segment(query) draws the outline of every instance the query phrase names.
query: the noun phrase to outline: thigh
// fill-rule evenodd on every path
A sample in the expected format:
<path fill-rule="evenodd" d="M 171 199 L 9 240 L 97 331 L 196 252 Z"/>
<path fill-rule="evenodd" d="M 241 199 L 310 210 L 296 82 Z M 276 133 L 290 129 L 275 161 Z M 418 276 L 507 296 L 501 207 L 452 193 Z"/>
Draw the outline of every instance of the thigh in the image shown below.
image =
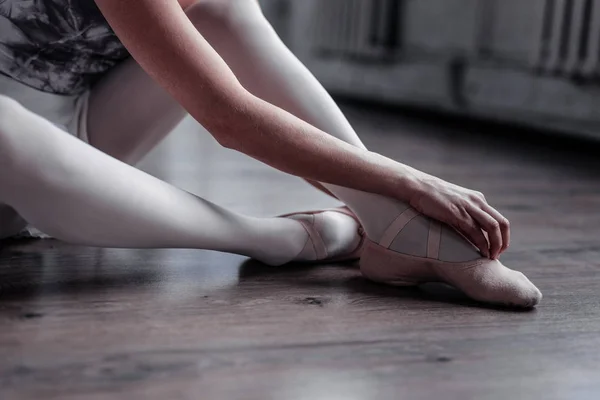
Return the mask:
<path fill-rule="evenodd" d="M 87 114 L 87 133 L 89 144 L 119 160 L 132 164 L 136 163 L 158 144 L 187 114 L 183 107 L 150 77 L 145 72 L 131 57 L 113 69 L 90 90 Z"/>
<path fill-rule="evenodd" d="M 15 101 L 33 113 L 44 118 L 67 133 L 67 128 L 75 118 L 77 113 L 80 96 L 76 95 L 70 96 L 59 95 L 40 91 L 0 74 L 0 103 L 5 105 L 5 99 L 10 99 Z M 0 202 L 0 239 L 2 239 L 13 236 L 21 232 L 29 224 L 10 206 Z M 10 190 L 5 187 L 0 187 L 0 194 L 5 190 Z M 76 134 L 73 130 L 72 134 Z"/>

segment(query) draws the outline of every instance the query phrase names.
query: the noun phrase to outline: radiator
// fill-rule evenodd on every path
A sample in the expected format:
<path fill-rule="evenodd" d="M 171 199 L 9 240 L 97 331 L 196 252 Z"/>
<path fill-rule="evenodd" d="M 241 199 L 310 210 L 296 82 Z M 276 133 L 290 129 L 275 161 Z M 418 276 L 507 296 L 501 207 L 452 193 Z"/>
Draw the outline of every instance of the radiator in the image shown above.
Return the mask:
<path fill-rule="evenodd" d="M 335 57 L 342 58 L 349 57 L 361 59 L 382 60 L 398 51 L 399 25 L 402 0 L 328 0 L 320 2 L 314 9 L 311 43 L 313 51 L 323 57 Z"/>
<path fill-rule="evenodd" d="M 599 69 L 600 41 L 600 2 L 596 0 L 546 0 L 545 4 L 546 8 L 544 15 L 544 28 L 540 40 L 539 52 L 536 65 L 541 71 L 551 74 L 587 79 L 598 77 Z"/>
<path fill-rule="evenodd" d="M 599 66 L 600 58 L 600 3 L 596 0 L 590 0 L 589 11 L 589 17 L 588 30 L 589 34 L 587 40 L 587 49 L 585 54 L 585 58 L 581 66 L 581 71 L 582 76 L 589 78 L 600 76 L 600 64 Z"/>

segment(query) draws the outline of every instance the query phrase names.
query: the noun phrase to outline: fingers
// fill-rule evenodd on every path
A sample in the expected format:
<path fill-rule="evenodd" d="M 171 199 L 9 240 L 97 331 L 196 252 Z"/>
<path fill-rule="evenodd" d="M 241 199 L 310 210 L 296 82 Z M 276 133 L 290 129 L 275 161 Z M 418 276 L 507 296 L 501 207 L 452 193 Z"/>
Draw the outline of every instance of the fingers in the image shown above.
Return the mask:
<path fill-rule="evenodd" d="M 481 228 L 480 225 L 469 213 L 465 212 L 463 216 L 459 216 L 461 222 L 459 223 L 457 227 L 460 232 L 479 249 L 484 256 L 490 258 L 491 256 L 490 249 L 490 245 Z"/>
<path fill-rule="evenodd" d="M 468 210 L 469 215 L 474 219 L 479 226 L 477 228 L 484 230 L 487 234 L 489 242 L 490 258 L 495 259 L 498 257 L 501 252 L 504 245 L 503 240 L 503 236 L 500 228 L 500 224 L 494 217 L 477 206 L 474 206 Z"/>
<path fill-rule="evenodd" d="M 497 253 L 491 252 L 495 259 L 510 246 L 510 225 L 508 220 L 504 216 L 491 206 L 487 202 L 484 195 L 480 192 L 473 192 L 472 200 L 476 203 L 476 209 L 480 209 L 485 213 L 493 218 L 497 223 L 497 228 L 495 223 L 490 220 L 486 215 L 475 211 L 476 214 L 480 216 L 482 227 L 489 235 L 492 234 L 495 238 L 490 238 L 490 242 L 494 241 L 497 236 L 498 229 L 501 237 L 501 247 Z"/>
<path fill-rule="evenodd" d="M 490 215 L 499 223 L 502 236 L 503 245 L 500 251 L 500 254 L 508 248 L 510 244 L 510 225 L 509 221 L 505 217 L 492 207 L 486 203 L 482 207 L 483 211 L 487 212 Z"/>

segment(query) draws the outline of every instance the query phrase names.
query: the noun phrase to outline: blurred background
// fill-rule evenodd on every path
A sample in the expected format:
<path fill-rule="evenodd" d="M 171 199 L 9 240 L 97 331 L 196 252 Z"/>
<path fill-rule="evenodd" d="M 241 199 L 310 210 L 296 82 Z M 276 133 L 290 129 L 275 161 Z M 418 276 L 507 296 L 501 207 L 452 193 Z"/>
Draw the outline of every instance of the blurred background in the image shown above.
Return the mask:
<path fill-rule="evenodd" d="M 600 2 L 591 0 L 304 0 L 261 0 L 265 13 L 282 38 L 333 94 L 393 104 L 416 106 L 480 118 L 524 124 L 529 126 L 597 138 L 600 121 L 600 91 L 597 85 L 600 72 Z"/>

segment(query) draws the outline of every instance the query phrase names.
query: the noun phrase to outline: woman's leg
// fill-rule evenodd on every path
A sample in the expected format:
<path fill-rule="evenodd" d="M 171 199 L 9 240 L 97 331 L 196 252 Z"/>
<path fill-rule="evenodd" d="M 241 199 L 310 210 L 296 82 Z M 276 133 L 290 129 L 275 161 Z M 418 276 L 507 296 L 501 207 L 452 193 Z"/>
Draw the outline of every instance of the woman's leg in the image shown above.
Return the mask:
<path fill-rule="evenodd" d="M 197 28 L 224 59 L 244 86 L 257 96 L 284 109 L 324 131 L 356 146 L 364 146 L 336 104 L 316 79 L 282 42 L 264 17 L 256 0 L 202 0 L 186 11 Z M 358 216 L 369 238 L 377 243 L 386 243 L 386 249 L 411 256 L 416 256 L 415 260 L 437 260 L 438 264 L 445 262 L 466 262 L 482 259 L 478 250 L 454 230 L 447 226 L 442 226 L 424 216 L 411 216 L 409 220 L 403 222 L 412 212 L 408 204 L 382 196 L 323 183 L 324 187 L 349 206 Z M 539 301 L 539 292 L 522 274 L 509 270 L 496 261 L 493 265 L 484 263 L 475 268 L 476 274 L 470 276 L 458 275 L 455 269 L 449 268 L 438 270 L 441 275 L 430 277 L 451 283 L 472 294 L 477 291 L 476 299 L 507 304 L 531 305 Z M 405 268 L 406 265 L 385 265 L 389 268 Z"/>
<path fill-rule="evenodd" d="M 130 164 L 135 164 L 169 133 L 185 117 L 186 112 L 170 95 L 151 79 L 133 59 L 129 59 L 112 70 L 95 85 L 90 93 L 87 116 L 87 138 L 90 145 L 113 157 Z M 325 212 L 319 216 L 319 233 L 330 256 L 352 253 L 356 248 L 360 240 L 358 233 L 359 224 L 352 217 L 335 212 Z M 300 259 L 313 259 L 312 249 L 308 246 L 299 256 Z M 331 194 L 316 182 L 308 182 L 327 194 Z M 313 217 L 305 215 L 304 219 L 310 222 Z"/>
<path fill-rule="evenodd" d="M 172 186 L 109 156 L 64 132 L 48 121 L 26 109 L 8 97 L 0 96 L 0 202 L 11 206 L 26 220 L 41 230 L 61 240 L 84 245 L 111 247 L 144 248 L 193 248 L 223 251 L 247 255 L 274 265 L 289 261 L 299 254 L 307 241 L 307 234 L 298 222 L 283 218 L 251 218 L 234 213 Z"/>

